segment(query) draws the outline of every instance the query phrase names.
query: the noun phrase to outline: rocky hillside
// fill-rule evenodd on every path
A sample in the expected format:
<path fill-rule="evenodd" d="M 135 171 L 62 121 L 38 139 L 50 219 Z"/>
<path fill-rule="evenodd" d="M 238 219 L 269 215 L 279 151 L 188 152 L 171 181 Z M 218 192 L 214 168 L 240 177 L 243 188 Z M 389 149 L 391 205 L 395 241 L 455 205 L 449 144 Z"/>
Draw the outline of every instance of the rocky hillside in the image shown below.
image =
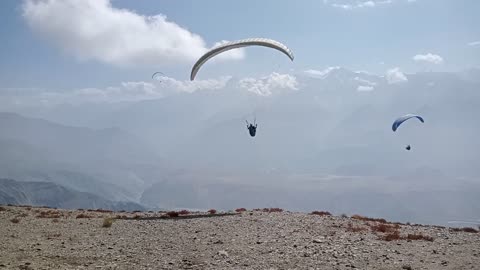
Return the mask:
<path fill-rule="evenodd" d="M 268 209 L 249 211 L 238 210 L 230 215 L 200 213 L 180 215 L 176 213 L 117 213 L 105 211 L 77 211 L 24 207 L 2 206 L 0 210 L 0 269 L 373 269 L 477 269 L 480 262 L 480 233 L 474 229 L 456 229 L 440 227 L 391 223 L 381 219 L 372 219 L 360 216 L 344 217 L 331 216 L 328 212 L 317 212 L 312 214 L 284 212 L 279 209 Z"/>
<path fill-rule="evenodd" d="M 9 179 L 0 179 L 0 204 L 29 205 L 39 205 L 69 209 L 86 208 L 95 209 L 99 208 L 117 210 L 144 210 L 145 208 L 137 203 L 129 202 L 120 202 L 108 200 L 94 194 L 69 189 L 57 184 L 48 182 L 22 182 Z"/>

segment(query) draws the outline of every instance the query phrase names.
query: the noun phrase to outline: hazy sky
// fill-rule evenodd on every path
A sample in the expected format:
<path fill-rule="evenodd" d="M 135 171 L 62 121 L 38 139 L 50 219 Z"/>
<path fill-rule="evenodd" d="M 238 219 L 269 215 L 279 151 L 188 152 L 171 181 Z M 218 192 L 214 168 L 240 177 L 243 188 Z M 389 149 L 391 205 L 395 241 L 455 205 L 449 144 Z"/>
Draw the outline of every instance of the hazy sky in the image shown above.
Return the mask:
<path fill-rule="evenodd" d="M 220 41 L 254 37 L 266 37 L 275 39 L 287 45 L 294 53 L 296 58 L 293 64 L 279 52 L 262 48 L 251 48 L 233 53 L 205 66 L 198 75 L 199 80 L 211 79 L 220 80 L 222 76 L 249 77 L 266 76 L 272 72 L 298 72 L 311 69 L 320 70 L 333 66 L 340 66 L 355 70 L 364 70 L 379 74 L 396 67 L 407 73 L 426 70 L 453 71 L 480 66 L 480 16 L 480 0 L 378 0 L 374 1 L 354 0 L 308 0 L 302 1 L 258 0 L 230 1 L 219 0 L 199 1 L 193 0 L 171 1 L 145 0 L 140 1 L 110 0 L 2 0 L 0 4 L 0 34 L 3 38 L 0 44 L 0 88 L 34 88 L 67 89 L 101 88 L 115 86 L 125 82 L 148 82 L 153 71 L 161 71 L 181 83 L 188 80 L 191 66 L 200 55 Z"/>

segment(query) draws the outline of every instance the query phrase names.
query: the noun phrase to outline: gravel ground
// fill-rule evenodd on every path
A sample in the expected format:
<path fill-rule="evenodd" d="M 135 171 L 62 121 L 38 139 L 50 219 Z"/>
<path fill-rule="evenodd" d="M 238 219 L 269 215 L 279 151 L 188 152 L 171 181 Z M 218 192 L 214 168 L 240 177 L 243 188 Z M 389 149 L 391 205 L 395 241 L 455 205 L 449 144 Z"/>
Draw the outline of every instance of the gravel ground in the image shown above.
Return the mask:
<path fill-rule="evenodd" d="M 386 224 L 388 232 L 381 232 L 381 223 L 342 217 L 313 215 L 304 213 L 248 211 L 235 215 L 218 216 L 205 214 L 191 219 L 159 219 L 160 213 L 108 213 L 23 207 L 3 206 L 0 210 L 0 269 L 292 269 L 480 269 L 480 233 L 457 232 L 441 227 Z M 129 216 L 131 219 L 115 219 L 111 227 L 102 227 L 105 217 Z M 401 239 L 389 241 L 383 239 L 392 230 L 400 232 Z M 415 234 L 433 238 L 433 241 L 405 239 L 408 234 Z M 88 218 L 76 218 L 82 213 Z"/>

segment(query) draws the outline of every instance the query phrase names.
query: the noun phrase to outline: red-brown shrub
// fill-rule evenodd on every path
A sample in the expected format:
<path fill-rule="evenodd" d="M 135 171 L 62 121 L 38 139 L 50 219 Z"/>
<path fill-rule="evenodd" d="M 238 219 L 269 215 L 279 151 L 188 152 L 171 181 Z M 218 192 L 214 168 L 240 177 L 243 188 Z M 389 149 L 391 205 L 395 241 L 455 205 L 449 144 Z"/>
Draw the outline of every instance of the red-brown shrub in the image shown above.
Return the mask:
<path fill-rule="evenodd" d="M 386 223 L 388 222 L 384 219 L 378 218 L 371 218 L 359 215 L 354 215 L 350 218 L 364 221 L 369 221 L 382 223 Z"/>
<path fill-rule="evenodd" d="M 270 213 L 275 212 L 283 212 L 283 209 L 279 208 L 265 208 L 261 211 Z"/>
<path fill-rule="evenodd" d="M 79 213 L 76 217 L 77 219 L 84 218 L 92 218 L 92 216 L 82 213 L 80 215 Z"/>
<path fill-rule="evenodd" d="M 182 210 L 177 213 L 180 215 L 188 215 L 191 213 L 187 210 Z"/>
<path fill-rule="evenodd" d="M 179 215 L 179 213 L 175 211 L 170 211 L 165 214 L 169 217 L 178 217 Z"/>
<path fill-rule="evenodd" d="M 212 214 L 216 214 L 217 211 L 215 209 L 211 209 L 207 211 L 208 213 L 214 215 Z"/>
<path fill-rule="evenodd" d="M 38 215 L 37 214 L 37 218 L 59 218 L 63 215 L 58 211 L 52 210 L 47 210 L 45 211 L 40 211 Z"/>
<path fill-rule="evenodd" d="M 235 211 L 239 213 L 247 211 L 245 208 L 239 208 L 235 209 Z"/>
<path fill-rule="evenodd" d="M 450 228 L 451 231 L 458 232 L 462 232 L 460 231 L 471 233 L 476 233 L 480 232 L 475 229 L 470 227 L 464 227 L 462 228 Z"/>
<path fill-rule="evenodd" d="M 433 241 L 433 238 L 429 236 L 427 236 L 420 234 L 408 234 L 406 238 L 409 240 L 418 240 Z"/>
<path fill-rule="evenodd" d="M 352 232 L 357 232 L 366 231 L 367 229 L 366 227 L 354 226 L 353 227 L 352 223 L 348 223 L 346 229 L 347 231 Z"/>
<path fill-rule="evenodd" d="M 381 223 L 383 224 L 370 225 L 371 230 L 375 232 L 387 233 L 388 232 L 396 231 L 397 228 L 394 226 L 385 224 Z"/>
<path fill-rule="evenodd" d="M 380 237 L 380 239 L 381 239 L 385 241 L 391 241 L 400 240 L 402 239 L 400 235 L 400 232 L 398 231 L 394 231 L 392 232 L 387 234 Z"/>
<path fill-rule="evenodd" d="M 327 211 L 314 211 L 310 213 L 313 215 L 326 216 L 331 216 L 331 213 Z"/>

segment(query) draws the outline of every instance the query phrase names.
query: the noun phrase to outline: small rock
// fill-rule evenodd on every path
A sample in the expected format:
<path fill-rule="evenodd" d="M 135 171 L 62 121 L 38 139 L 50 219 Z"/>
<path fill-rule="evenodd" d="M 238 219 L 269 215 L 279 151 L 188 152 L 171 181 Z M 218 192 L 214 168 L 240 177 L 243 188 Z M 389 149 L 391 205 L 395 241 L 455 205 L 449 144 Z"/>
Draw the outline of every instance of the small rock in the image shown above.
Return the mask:
<path fill-rule="evenodd" d="M 321 243 L 324 242 L 320 239 L 314 239 L 313 242 L 316 243 Z"/>
<path fill-rule="evenodd" d="M 409 265 L 404 265 L 403 264 L 402 269 L 407 270 L 413 270 L 413 268 Z"/>
<path fill-rule="evenodd" d="M 218 254 L 224 257 L 228 257 L 229 255 L 227 251 L 223 250 L 222 250 L 218 252 Z"/>

